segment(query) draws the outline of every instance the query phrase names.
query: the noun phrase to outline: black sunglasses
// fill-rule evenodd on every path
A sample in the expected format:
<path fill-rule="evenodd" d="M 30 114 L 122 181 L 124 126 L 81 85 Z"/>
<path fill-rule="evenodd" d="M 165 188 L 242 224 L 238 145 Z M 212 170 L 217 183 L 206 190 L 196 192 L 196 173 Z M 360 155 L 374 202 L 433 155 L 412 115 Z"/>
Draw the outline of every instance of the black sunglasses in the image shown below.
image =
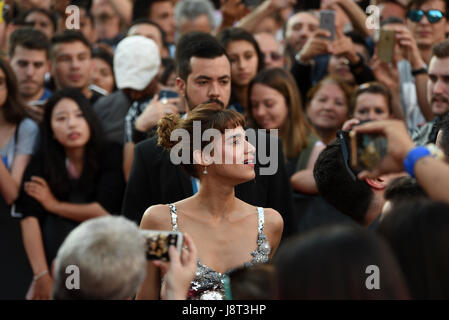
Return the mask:
<path fill-rule="evenodd" d="M 342 130 L 337 131 L 337 139 L 338 139 L 343 157 L 344 163 L 346 170 L 351 178 L 354 182 L 358 180 L 357 179 L 356 175 L 353 171 L 349 165 L 349 153 L 348 148 L 346 144 L 345 136 L 343 135 L 348 134 Z"/>
<path fill-rule="evenodd" d="M 442 18 L 446 16 L 446 14 L 440 11 L 435 9 L 426 11 L 413 9 L 415 10 L 412 10 L 408 11 L 407 16 L 411 21 L 416 22 L 420 22 L 422 19 L 425 14 L 426 16 L 428 21 L 433 24 L 439 22 Z"/>

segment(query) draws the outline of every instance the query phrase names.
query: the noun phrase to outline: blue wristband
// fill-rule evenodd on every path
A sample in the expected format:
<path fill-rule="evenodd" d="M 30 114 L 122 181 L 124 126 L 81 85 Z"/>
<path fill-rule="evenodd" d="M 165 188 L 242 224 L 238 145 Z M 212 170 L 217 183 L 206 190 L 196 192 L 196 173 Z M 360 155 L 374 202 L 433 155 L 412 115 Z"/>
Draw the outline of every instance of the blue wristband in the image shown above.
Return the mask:
<path fill-rule="evenodd" d="M 427 147 L 423 146 L 417 146 L 410 151 L 407 156 L 404 160 L 403 165 L 406 172 L 413 178 L 415 178 L 414 169 L 417 161 L 422 158 L 425 157 L 430 156 L 432 155 L 430 151 Z"/>

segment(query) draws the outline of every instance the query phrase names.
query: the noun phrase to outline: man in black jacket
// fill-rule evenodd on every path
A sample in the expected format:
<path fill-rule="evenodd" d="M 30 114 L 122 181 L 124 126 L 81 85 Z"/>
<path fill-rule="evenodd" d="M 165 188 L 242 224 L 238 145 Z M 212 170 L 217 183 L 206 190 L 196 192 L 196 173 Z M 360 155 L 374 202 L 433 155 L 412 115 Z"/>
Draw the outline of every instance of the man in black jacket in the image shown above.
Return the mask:
<path fill-rule="evenodd" d="M 151 205 L 172 203 L 193 195 L 196 188 L 196 183 L 179 165 L 175 165 L 171 162 L 169 153 L 157 144 L 157 136 L 136 144 L 133 163 L 125 195 L 122 214 L 139 224 L 144 211 Z M 179 40 L 177 48 L 177 86 L 189 109 L 193 108 L 202 103 L 215 103 L 224 107 L 228 105 L 231 88 L 231 65 L 225 51 L 213 36 L 203 33 L 193 32 L 184 36 Z M 256 143 L 256 147 L 269 149 L 271 154 L 265 154 L 271 161 L 265 164 L 264 159 L 257 154 L 255 170 L 257 177 L 253 180 L 236 186 L 236 197 L 255 206 L 270 207 L 280 212 L 284 220 L 284 237 L 291 235 L 295 232 L 297 223 L 294 216 L 291 190 L 288 177 L 285 170 L 282 147 L 278 138 L 264 134 L 258 134 Z M 278 166 L 273 175 L 264 175 L 262 169 L 266 170 Z"/>

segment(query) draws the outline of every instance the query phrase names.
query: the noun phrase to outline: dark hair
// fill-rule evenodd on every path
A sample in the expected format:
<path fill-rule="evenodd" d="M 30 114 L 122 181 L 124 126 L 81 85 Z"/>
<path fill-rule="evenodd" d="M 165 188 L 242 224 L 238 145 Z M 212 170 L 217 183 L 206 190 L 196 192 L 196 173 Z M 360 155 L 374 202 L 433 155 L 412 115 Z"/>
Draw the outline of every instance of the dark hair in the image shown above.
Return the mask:
<path fill-rule="evenodd" d="M 447 114 L 439 121 L 438 126 L 439 130 L 441 130 L 441 134 L 439 142 L 442 150 L 446 156 L 449 156 L 449 114 Z"/>
<path fill-rule="evenodd" d="M 7 89 L 7 97 L 5 102 L 3 106 L 0 106 L 0 109 L 5 119 L 9 123 L 16 124 L 18 125 L 27 115 L 24 105 L 19 96 L 17 79 L 14 72 L 8 62 L 0 58 L 0 68 L 5 74 L 5 81 Z"/>
<path fill-rule="evenodd" d="M 392 202 L 393 206 L 410 201 L 410 199 L 429 199 L 426 193 L 418 183 L 416 179 L 412 178 L 409 176 L 403 176 L 394 179 L 390 181 L 385 189 L 384 194 L 385 200 Z"/>
<path fill-rule="evenodd" d="M 84 44 L 88 49 L 89 47 L 89 51 L 92 55 L 92 48 L 90 43 L 80 31 L 72 30 L 65 30 L 61 33 L 57 34 L 52 38 L 51 43 L 51 58 L 54 58 L 54 54 L 55 46 L 59 44 L 63 44 L 76 42 L 80 42 Z"/>
<path fill-rule="evenodd" d="M 314 165 L 313 174 L 319 192 L 322 197 L 342 213 L 348 216 L 360 224 L 364 225 L 366 214 L 370 206 L 373 196 L 373 192 L 366 182 L 358 179 L 354 181 L 346 169 L 342 153 L 340 140 L 335 140 L 328 145 L 320 154 Z M 347 146 L 351 145 L 348 136 L 344 134 L 344 140 Z M 351 155 L 349 151 L 348 162 L 350 163 Z"/>
<path fill-rule="evenodd" d="M 115 77 L 113 66 L 113 54 L 111 54 L 111 52 L 104 48 L 100 46 L 97 46 L 92 49 L 92 59 L 97 58 L 102 60 L 107 63 L 107 64 L 110 68 L 114 79 L 114 86 L 113 91 L 115 91 L 116 90 Z"/>
<path fill-rule="evenodd" d="M 28 27 L 24 27 L 15 30 L 10 36 L 9 41 L 9 45 L 8 54 L 11 59 L 14 56 L 15 50 L 17 46 L 21 46 L 29 50 L 44 50 L 46 54 L 47 60 L 49 57 L 49 51 L 50 45 L 49 41 L 44 33 L 39 30 Z"/>
<path fill-rule="evenodd" d="M 24 13 L 23 16 L 24 21 L 26 22 L 26 18 L 31 14 L 36 12 L 39 13 L 40 13 L 48 17 L 52 24 L 54 32 L 58 31 L 57 30 L 57 20 L 55 16 L 49 11 L 43 8 L 32 8 Z"/>
<path fill-rule="evenodd" d="M 389 17 L 380 22 L 380 26 L 382 27 L 386 25 L 393 24 L 403 24 L 405 23 L 403 19 L 398 17 Z"/>
<path fill-rule="evenodd" d="M 176 62 L 177 74 L 182 80 L 187 81 L 187 77 L 191 72 L 190 58 L 194 57 L 210 59 L 214 59 L 224 55 L 229 59 L 224 48 L 220 44 L 215 37 L 207 33 L 199 32 L 191 32 L 182 36 L 178 41 L 176 53 Z"/>
<path fill-rule="evenodd" d="M 444 40 L 444 41 L 437 43 L 432 47 L 432 56 L 434 56 L 440 59 L 444 59 L 449 57 L 449 40 Z"/>
<path fill-rule="evenodd" d="M 360 95 L 365 93 L 378 94 L 382 95 L 385 99 L 387 104 L 388 110 L 389 115 L 392 116 L 393 114 L 392 99 L 392 95 L 390 89 L 378 82 L 368 82 L 360 85 L 354 93 L 351 100 L 351 108 L 354 113 L 357 103 L 357 99 Z"/>
<path fill-rule="evenodd" d="M 449 204 L 426 201 L 412 201 L 397 208 L 384 217 L 376 230 L 386 239 L 395 253 L 409 287 L 412 298 L 417 299 L 449 299 L 449 255 Z"/>
<path fill-rule="evenodd" d="M 295 80 L 290 73 L 280 68 L 270 68 L 259 72 L 249 85 L 248 94 L 251 95 L 252 87 L 256 84 L 262 84 L 271 88 L 279 92 L 285 98 L 286 106 L 288 110 L 287 120 L 282 128 L 278 128 L 285 152 L 286 158 L 294 158 L 298 156 L 300 152 L 308 146 L 308 135 L 313 131 L 312 127 L 307 120 L 303 112 L 301 96 Z M 255 119 L 252 114 L 252 108 L 251 99 L 248 99 L 249 105 L 247 118 L 258 127 Z"/>
<path fill-rule="evenodd" d="M 373 51 L 367 44 L 364 38 L 358 33 L 354 31 L 350 31 L 345 33 L 345 36 L 349 37 L 354 44 L 358 44 L 363 46 L 366 50 L 368 52 L 369 56 L 372 56 L 373 52 Z"/>
<path fill-rule="evenodd" d="M 152 5 L 157 2 L 165 2 L 170 1 L 171 3 L 171 0 L 135 0 L 134 2 L 132 14 L 132 19 L 133 21 L 140 18 L 149 18 L 151 14 Z"/>
<path fill-rule="evenodd" d="M 176 72 L 175 67 L 175 63 L 173 59 L 169 58 L 163 58 L 162 57 L 161 62 L 164 68 L 164 70 L 161 75 L 159 82 L 164 85 L 167 85 L 167 82 L 170 76 L 173 72 Z"/>
<path fill-rule="evenodd" d="M 269 264 L 258 264 L 248 267 L 244 266 L 233 270 L 229 273 L 231 292 L 233 300 L 272 300 L 276 298 L 277 284 L 275 269 L 273 265 Z"/>
<path fill-rule="evenodd" d="M 153 26 L 159 30 L 161 37 L 163 46 L 166 47 L 167 47 L 166 36 L 165 32 L 156 22 L 152 21 L 147 18 L 139 18 L 137 19 L 132 21 L 131 25 L 129 26 L 128 31 L 133 27 L 140 24 L 148 24 Z"/>
<path fill-rule="evenodd" d="M 429 0 L 410 0 L 407 5 L 406 8 L 407 13 L 410 10 L 414 9 L 418 9 L 427 2 L 431 1 Z M 445 10 L 446 11 L 442 12 L 446 14 L 449 8 L 449 0 L 440 0 L 445 3 Z"/>
<path fill-rule="evenodd" d="M 404 299 L 408 298 L 407 288 L 397 262 L 391 250 L 385 242 L 370 231 L 357 226 L 338 225 L 329 227 L 322 227 L 288 240 L 278 251 L 275 260 L 275 264 L 279 282 L 279 299 L 287 299 Z M 375 265 L 380 270 L 379 287 L 373 290 L 367 288 L 369 274 L 368 267 Z"/>
<path fill-rule="evenodd" d="M 250 43 L 254 48 L 256 52 L 258 59 L 258 63 L 257 72 L 261 71 L 264 67 L 264 59 L 262 53 L 258 44 L 253 35 L 244 29 L 240 28 L 231 27 L 223 30 L 218 34 L 217 38 L 219 42 L 223 48 L 227 49 L 228 44 L 235 41 L 246 41 Z"/>
<path fill-rule="evenodd" d="M 174 141 L 170 139 L 172 132 L 177 129 L 185 129 L 189 134 L 190 138 L 187 145 L 182 145 L 183 149 L 180 149 L 178 155 L 184 149 L 189 151 L 189 164 L 182 163 L 182 165 L 189 175 L 199 178 L 196 166 L 193 163 L 193 155 L 196 145 L 193 141 L 194 122 L 201 122 L 201 137 L 207 129 L 216 129 L 225 134 L 225 129 L 231 129 L 245 126 L 245 120 L 243 115 L 235 111 L 228 109 L 223 109 L 223 107 L 215 103 L 205 103 L 199 105 L 189 112 L 186 119 L 180 119 L 178 114 L 168 115 L 159 120 L 157 129 L 158 139 L 158 144 L 169 151 L 179 143 L 187 143 L 182 140 Z M 212 141 L 203 141 L 202 138 L 201 143 L 198 147 L 202 150 Z M 185 155 L 179 155 L 182 157 Z"/>
<path fill-rule="evenodd" d="M 78 89 L 70 88 L 66 88 L 55 92 L 45 105 L 45 111 L 41 128 L 41 152 L 43 157 L 44 171 L 51 189 L 57 199 L 64 199 L 68 196 L 70 184 L 66 168 L 66 155 L 63 146 L 55 139 L 51 125 L 52 114 L 55 107 L 62 99 L 70 99 L 76 102 L 84 117 L 90 129 L 90 138 L 84 149 L 83 171 L 80 179 L 83 187 L 88 193 L 95 193 L 95 180 L 99 171 L 99 163 L 98 156 L 102 146 L 99 125 L 96 115 L 87 98 Z"/>

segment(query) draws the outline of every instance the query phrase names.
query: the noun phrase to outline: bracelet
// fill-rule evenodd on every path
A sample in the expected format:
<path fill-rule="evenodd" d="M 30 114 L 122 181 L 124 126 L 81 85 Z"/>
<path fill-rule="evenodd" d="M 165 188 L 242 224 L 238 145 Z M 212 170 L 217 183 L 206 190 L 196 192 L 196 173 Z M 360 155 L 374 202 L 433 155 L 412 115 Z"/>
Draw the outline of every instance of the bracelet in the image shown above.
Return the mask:
<path fill-rule="evenodd" d="M 428 71 L 427 70 L 425 67 L 415 70 L 412 70 L 411 74 L 413 75 L 411 76 L 416 76 L 420 74 L 427 74 Z"/>
<path fill-rule="evenodd" d="M 48 274 L 48 270 L 45 270 L 43 271 L 38 274 L 34 276 L 33 277 L 33 281 L 36 281 L 43 277 L 44 275 Z"/>
<path fill-rule="evenodd" d="M 412 149 L 408 154 L 403 163 L 405 171 L 413 178 L 415 178 L 414 169 L 417 161 L 424 157 L 430 156 L 434 158 L 440 159 L 440 160 L 444 158 L 444 155 L 440 149 L 433 144 L 429 144 L 426 146 L 418 146 Z"/>

